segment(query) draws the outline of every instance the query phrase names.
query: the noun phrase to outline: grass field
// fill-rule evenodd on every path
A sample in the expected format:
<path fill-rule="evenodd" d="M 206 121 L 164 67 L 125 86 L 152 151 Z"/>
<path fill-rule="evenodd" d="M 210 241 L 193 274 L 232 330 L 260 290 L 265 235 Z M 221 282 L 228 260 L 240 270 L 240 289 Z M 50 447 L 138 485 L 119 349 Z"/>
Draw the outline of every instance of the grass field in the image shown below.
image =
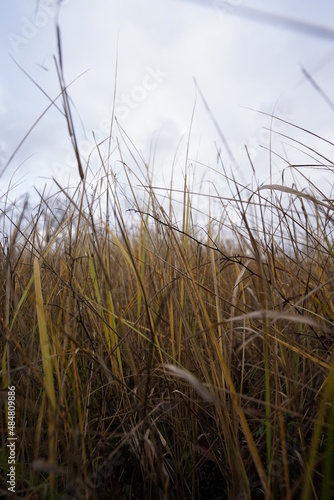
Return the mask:
<path fill-rule="evenodd" d="M 160 499 L 334 498 L 334 362 L 333 358 L 334 306 L 333 201 L 308 179 L 301 168 L 284 165 L 294 171 L 295 184 L 242 185 L 221 166 L 221 172 L 231 192 L 215 194 L 215 204 L 221 204 L 221 215 L 207 215 L 214 198 L 203 196 L 200 228 L 189 181 L 185 176 L 181 211 L 175 212 L 173 185 L 163 204 L 152 184 L 149 169 L 141 180 L 143 196 L 139 199 L 125 161 L 124 174 L 128 180 L 128 201 L 133 211 L 126 212 L 121 190 L 101 156 L 101 178 L 92 189 L 85 184 L 85 168 L 81 165 L 81 180 L 75 192 L 59 185 L 52 198 L 42 194 L 34 213 L 7 205 L 1 216 L 7 229 L 2 241 L 0 263 L 1 289 L 1 359 L 2 363 L 1 464 L 1 491 L 7 492 L 7 387 L 16 386 L 16 494 L 27 499 L 51 498 L 100 499 Z M 323 168 L 328 179 L 334 166 L 318 154 L 314 169 Z"/>

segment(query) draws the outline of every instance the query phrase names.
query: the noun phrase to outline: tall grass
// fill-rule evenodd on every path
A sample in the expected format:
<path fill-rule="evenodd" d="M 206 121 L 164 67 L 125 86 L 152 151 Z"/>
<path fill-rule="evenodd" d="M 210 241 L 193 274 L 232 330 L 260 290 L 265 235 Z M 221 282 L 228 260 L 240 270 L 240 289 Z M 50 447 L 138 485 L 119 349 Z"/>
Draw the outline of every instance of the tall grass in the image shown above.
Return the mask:
<path fill-rule="evenodd" d="M 33 218 L 25 205 L 21 215 L 4 211 L 9 238 L 1 253 L 1 315 L 2 391 L 14 383 L 17 394 L 17 492 L 26 498 L 196 499 L 201 498 L 332 498 L 334 493 L 334 363 L 333 358 L 334 322 L 333 201 L 294 167 L 295 185 L 243 186 L 221 166 L 221 173 L 230 187 L 230 194 L 203 195 L 201 206 L 213 211 L 199 229 L 192 188 L 185 176 L 182 210 L 176 211 L 173 181 L 163 204 L 148 169 L 135 183 L 141 183 L 143 196 L 140 200 L 123 153 L 119 150 L 130 193 L 126 201 L 114 176 L 101 157 L 101 177 L 92 190 L 86 184 L 87 169 L 75 193 L 57 183 L 57 194 L 48 199 L 43 192 Z M 6 491 L 6 454 L 1 451 L 2 491 Z M 221 203 L 221 219 L 212 202 Z M 6 443 L 5 432 L 1 433 L 3 451 Z M 125 201 L 132 207 L 131 212 L 124 210 Z M 0 425 L 5 430 L 5 410 Z"/>

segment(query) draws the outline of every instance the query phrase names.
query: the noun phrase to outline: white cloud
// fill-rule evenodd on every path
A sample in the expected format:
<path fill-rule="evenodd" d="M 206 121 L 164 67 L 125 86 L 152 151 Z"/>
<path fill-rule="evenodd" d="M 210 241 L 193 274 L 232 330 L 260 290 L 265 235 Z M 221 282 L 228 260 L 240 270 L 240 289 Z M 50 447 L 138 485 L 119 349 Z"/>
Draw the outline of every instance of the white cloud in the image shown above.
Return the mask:
<path fill-rule="evenodd" d="M 196 96 L 193 76 L 196 80 L 243 170 L 248 172 L 249 164 L 242 151 L 245 143 L 252 149 L 259 175 L 268 176 L 268 155 L 258 146 L 269 137 L 261 128 L 271 123 L 269 119 L 242 108 L 246 106 L 270 112 L 276 109 L 298 123 L 325 132 L 330 130 L 331 110 L 301 73 L 300 62 L 313 75 L 324 90 L 330 94 L 334 68 L 332 58 L 314 73 L 313 68 L 332 51 L 332 45 L 307 33 L 294 32 L 251 21 L 229 14 L 222 17 L 215 9 L 176 0 L 107 1 L 67 0 L 59 13 L 65 76 L 67 83 L 85 71 L 90 70 L 70 86 L 69 93 L 74 104 L 72 109 L 79 143 L 84 151 L 93 146 L 92 129 L 101 139 L 107 136 L 107 124 L 110 118 L 115 81 L 116 54 L 118 62 L 116 111 L 120 122 L 138 149 L 149 159 L 153 139 L 159 137 L 156 150 L 156 169 L 164 167 L 164 179 L 168 179 L 167 170 L 182 135 L 187 133 Z M 14 53 L 7 33 L 26 34 L 27 20 L 36 25 L 35 11 L 36 1 L 12 1 L 1 20 L 3 73 L 0 90 L 0 122 L 9 156 L 32 124 L 48 105 L 48 100 L 14 64 L 7 53 Z M 32 154 L 22 168 L 31 173 L 31 183 L 38 182 L 38 175 L 49 176 L 76 172 L 71 161 L 65 119 L 54 108 L 46 114 L 31 134 L 11 165 L 11 172 Z M 57 50 L 53 19 L 51 13 L 44 26 L 40 17 L 40 27 L 28 43 L 22 44 L 14 55 L 16 59 L 53 99 L 60 92 L 52 56 Z M 221 146 L 219 135 L 198 94 L 193 125 L 191 155 L 207 163 L 215 164 L 216 151 L 214 141 Z M 334 9 L 327 0 L 322 0 L 316 5 L 309 0 L 301 2 L 275 1 L 268 6 L 266 2 L 258 0 L 248 4 L 309 22 L 325 25 Z M 154 79 L 149 73 L 158 69 L 166 75 Z M 279 148 L 280 140 L 277 135 L 274 142 Z M 182 146 L 179 154 L 184 158 L 185 150 Z M 286 127 L 285 132 L 298 133 Z"/>

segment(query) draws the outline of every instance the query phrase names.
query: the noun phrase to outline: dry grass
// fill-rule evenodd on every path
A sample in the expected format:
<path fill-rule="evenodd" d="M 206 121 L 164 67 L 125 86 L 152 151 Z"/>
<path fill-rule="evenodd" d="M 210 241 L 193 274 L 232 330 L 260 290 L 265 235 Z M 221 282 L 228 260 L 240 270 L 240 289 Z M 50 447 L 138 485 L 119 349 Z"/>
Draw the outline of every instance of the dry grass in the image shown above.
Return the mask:
<path fill-rule="evenodd" d="M 24 209 L 22 214 L 2 215 L 12 223 L 7 244 L 2 244 L 1 260 L 2 398 L 4 402 L 7 385 L 17 386 L 17 492 L 25 498 L 125 499 L 266 498 L 332 498 L 334 489 L 334 366 L 333 362 L 334 318 L 333 204 L 314 184 L 306 188 L 272 185 L 250 189 L 229 178 L 231 193 L 225 198 L 217 193 L 224 215 L 219 221 L 211 215 L 199 235 L 189 184 L 185 180 L 183 196 L 183 216 L 178 223 L 174 213 L 173 188 L 163 210 L 148 173 L 142 183 L 146 194 L 143 201 L 138 200 L 125 162 L 133 213 L 125 212 L 117 183 L 102 161 L 101 180 L 89 195 L 84 178 L 74 194 L 60 186 L 55 199 L 42 196 L 34 218 Z M 4 410 L 1 417 L 1 451 L 2 489 L 6 490 L 6 422 Z M 295 177 L 306 182 L 295 167 Z M 212 201 L 208 195 L 204 200 L 208 208 Z M 135 229 L 125 219 L 131 215 Z"/>

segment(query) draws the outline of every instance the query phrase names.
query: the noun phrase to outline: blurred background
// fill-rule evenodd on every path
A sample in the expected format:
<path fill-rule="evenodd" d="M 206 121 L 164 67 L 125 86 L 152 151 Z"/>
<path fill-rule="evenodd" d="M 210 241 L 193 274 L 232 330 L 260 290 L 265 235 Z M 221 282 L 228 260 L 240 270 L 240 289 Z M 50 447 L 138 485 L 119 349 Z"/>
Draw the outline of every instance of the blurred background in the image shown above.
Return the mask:
<path fill-rule="evenodd" d="M 330 189 L 331 181 L 327 175 L 333 160 L 334 5 L 332 1 L 242 0 L 219 1 L 181 0 L 97 0 L 93 3 L 86 0 L 12 0 L 2 2 L 1 29 L 0 134 L 0 198 L 18 204 L 23 193 L 29 192 L 32 204 L 37 190 L 52 189 L 52 177 L 65 186 L 76 186 L 80 180 L 60 100 L 50 106 L 60 91 L 55 61 L 58 57 L 56 23 L 60 27 L 64 75 L 70 98 L 78 145 L 85 167 L 89 161 L 89 177 L 93 183 L 101 164 L 95 146 L 96 139 L 108 167 L 126 185 L 118 149 L 122 149 L 126 163 L 139 175 L 139 166 L 147 164 L 152 174 L 152 184 L 160 187 L 169 186 L 173 168 L 174 185 L 181 185 L 187 165 L 194 177 L 193 190 L 225 189 L 217 172 L 223 166 L 245 184 L 250 182 L 254 168 L 258 182 L 279 182 L 284 168 L 292 163 L 319 165 L 310 170 L 305 166 L 304 175 Z M 321 139 L 278 120 L 272 120 L 270 114 L 317 134 Z M 112 112 L 115 116 L 110 146 L 108 142 Z"/>

